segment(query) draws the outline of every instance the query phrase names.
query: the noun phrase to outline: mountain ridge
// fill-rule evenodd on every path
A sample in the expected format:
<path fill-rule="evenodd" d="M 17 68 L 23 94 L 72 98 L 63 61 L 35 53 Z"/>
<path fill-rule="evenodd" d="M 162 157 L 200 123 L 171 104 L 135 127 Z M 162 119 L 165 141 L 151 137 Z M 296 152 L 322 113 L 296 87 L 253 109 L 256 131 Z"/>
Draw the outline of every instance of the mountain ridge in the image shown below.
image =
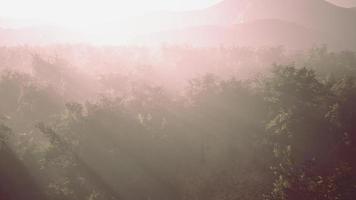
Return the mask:
<path fill-rule="evenodd" d="M 334 48 L 341 49 L 356 49 L 356 41 L 353 36 L 356 35 L 356 9 L 340 7 L 324 0 L 224 0 L 208 8 L 197 10 L 177 12 L 157 12 L 134 18 L 125 22 L 117 22 L 116 26 L 110 27 L 110 30 L 105 30 L 105 27 L 95 27 L 113 36 L 121 34 L 120 32 L 126 32 L 135 39 L 143 41 L 150 37 L 155 38 L 159 37 L 164 38 L 172 44 L 178 37 L 180 42 L 187 43 L 191 41 L 199 35 L 199 39 L 205 38 L 206 44 L 209 44 L 209 35 L 213 44 L 222 43 L 228 45 L 244 44 L 244 41 L 237 41 L 233 34 L 237 34 L 235 28 L 238 27 L 240 35 L 244 35 L 240 40 L 247 40 L 255 44 L 257 43 L 252 40 L 266 42 L 269 39 L 265 35 L 269 35 L 271 41 L 279 41 L 274 38 L 276 34 L 286 39 L 288 38 L 292 41 L 288 41 L 280 42 L 289 45 L 303 46 L 296 43 L 297 40 L 304 44 L 307 40 L 312 45 L 319 43 L 325 43 Z M 36 38 L 36 42 L 39 41 L 51 42 L 51 40 L 60 41 L 73 40 L 69 33 L 63 31 L 56 33 L 56 28 L 49 30 L 40 30 L 37 28 L 30 31 L 30 36 Z M 28 29 L 12 29 L 6 30 L 2 29 L 0 32 L 0 37 L 3 41 L 11 41 L 11 36 L 15 40 L 23 41 L 25 43 L 31 39 L 21 32 L 28 31 Z M 253 39 L 249 39 L 243 32 L 249 32 Z M 292 37 L 287 37 L 285 33 L 289 33 Z M 266 31 L 270 34 L 262 35 Z M 216 28 L 215 32 L 212 27 Z M 109 36 L 104 34 L 103 37 Z M 245 27 L 246 31 L 242 30 Z"/>

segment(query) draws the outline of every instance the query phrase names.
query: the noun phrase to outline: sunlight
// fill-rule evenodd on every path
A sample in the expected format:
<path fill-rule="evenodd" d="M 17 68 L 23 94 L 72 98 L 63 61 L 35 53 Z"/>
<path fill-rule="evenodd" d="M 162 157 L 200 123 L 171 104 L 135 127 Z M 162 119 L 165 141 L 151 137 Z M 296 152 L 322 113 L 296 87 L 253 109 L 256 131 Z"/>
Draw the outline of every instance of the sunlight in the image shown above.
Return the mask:
<path fill-rule="evenodd" d="M 234 200 L 238 199 L 259 200 L 356 200 L 356 79 L 356 6 L 356 0 L 0 0 L 0 200 Z"/>
<path fill-rule="evenodd" d="M 111 0 L 97 1 L 78 0 L 74 1 L 69 0 L 55 1 L 42 0 L 26 1 L 15 0 L 15 1 L 7 4 L 8 9 L 2 11 L 2 15 L 11 16 L 23 19 L 33 19 L 52 24 L 53 25 L 59 25 L 69 27 L 83 27 L 105 21 L 118 20 L 137 14 L 144 11 L 143 6 L 138 6 L 134 11 L 135 4 L 130 1 L 125 2 L 124 4 L 120 1 Z M 18 6 L 17 2 L 23 6 Z"/>
<path fill-rule="evenodd" d="M 188 0 L 184 1 L 173 0 L 169 1 L 165 0 L 153 0 L 147 1 L 133 0 L 129 1 L 117 0 L 34 0 L 30 1 L 26 0 L 12 0 L 10 1 L 0 3 L 0 17 L 9 17 L 21 19 L 27 19 L 38 20 L 44 23 L 49 23 L 52 25 L 58 25 L 71 28 L 83 28 L 106 22 L 110 22 L 122 20 L 130 17 L 142 15 L 149 12 L 163 10 L 185 10 L 203 8 L 218 2 L 218 0 L 198 0 L 193 2 Z"/>
<path fill-rule="evenodd" d="M 140 34 L 149 32 L 155 28 L 160 27 L 162 22 L 167 24 L 166 19 L 158 18 L 150 21 L 146 23 L 144 15 L 161 11 L 179 11 L 197 9 L 208 7 L 218 2 L 220 0 L 197 0 L 193 1 L 187 0 L 151 0 L 149 1 L 135 0 L 126 1 L 122 0 L 34 0 L 30 1 L 26 0 L 9 0 L 0 2 L 0 23 L 2 18 L 14 19 L 20 22 L 12 27 L 44 27 L 48 29 L 56 31 L 58 28 L 73 31 L 82 35 L 83 41 L 89 41 L 98 44 L 122 44 L 130 40 Z"/>

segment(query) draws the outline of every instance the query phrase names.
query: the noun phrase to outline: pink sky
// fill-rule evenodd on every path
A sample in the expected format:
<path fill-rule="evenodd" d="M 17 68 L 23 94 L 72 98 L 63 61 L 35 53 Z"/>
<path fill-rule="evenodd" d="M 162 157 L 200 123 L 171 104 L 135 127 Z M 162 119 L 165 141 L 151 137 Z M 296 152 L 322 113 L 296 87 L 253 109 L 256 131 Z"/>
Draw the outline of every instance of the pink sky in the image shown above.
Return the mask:
<path fill-rule="evenodd" d="M 90 21 L 95 20 L 104 20 L 119 19 L 157 10 L 186 10 L 204 8 L 212 5 L 222 0 L 150 0 L 148 1 L 136 0 L 62 0 L 2 0 L 0 3 L 0 17 L 6 17 L 28 19 L 35 19 L 48 20 L 58 22 L 77 20 L 89 19 Z"/>

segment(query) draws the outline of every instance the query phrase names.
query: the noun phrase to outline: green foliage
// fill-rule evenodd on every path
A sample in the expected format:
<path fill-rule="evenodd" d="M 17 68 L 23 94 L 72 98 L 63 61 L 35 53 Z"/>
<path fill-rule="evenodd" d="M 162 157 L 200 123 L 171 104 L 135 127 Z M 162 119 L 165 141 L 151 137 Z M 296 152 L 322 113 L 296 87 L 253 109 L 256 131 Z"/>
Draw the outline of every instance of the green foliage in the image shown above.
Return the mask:
<path fill-rule="evenodd" d="M 276 159 L 275 166 L 272 168 L 276 177 L 274 184 L 274 188 L 270 195 L 266 195 L 266 199 L 349 199 L 352 195 L 340 192 L 347 187 L 351 189 L 352 185 L 345 186 L 343 183 L 346 179 L 352 180 L 351 175 L 352 168 L 345 167 L 344 160 L 335 157 L 339 148 L 343 148 L 343 136 L 339 132 L 335 131 L 335 124 L 331 124 L 328 119 L 335 121 L 339 109 L 338 105 L 333 103 L 334 95 L 344 94 L 343 88 L 353 84 L 350 83 L 338 82 L 328 91 L 326 86 L 318 80 L 313 72 L 304 68 L 298 69 L 291 67 L 277 69 L 267 86 L 268 99 L 271 103 L 273 116 L 267 126 L 270 135 L 270 139 Z M 350 160 L 345 165 L 351 165 Z M 342 116 L 347 116 L 345 112 Z M 340 100 L 344 98 L 337 97 Z"/>
<path fill-rule="evenodd" d="M 0 78 L 0 136 L 1 145 L 12 147 L 34 176 L 36 181 L 49 199 L 90 200 L 128 199 L 217 200 L 255 199 L 278 200 L 355 200 L 356 166 L 356 138 L 355 134 L 356 106 L 355 55 L 351 52 L 330 52 L 325 48 L 316 48 L 296 63 L 277 65 L 258 80 L 249 80 L 212 73 L 191 80 L 183 91 L 173 91 L 148 80 L 155 78 L 152 68 L 144 69 L 145 79 L 118 74 L 108 74 L 93 78 L 85 73 L 81 74 L 75 70 L 69 70 L 69 64 L 58 59 L 51 60 L 35 56 L 33 60 L 33 75 L 12 71 L 2 71 Z M 289 59 L 281 48 L 267 49 L 256 52 L 239 49 L 213 49 L 205 50 L 185 48 L 168 49 L 161 54 L 181 65 L 204 65 L 213 68 L 217 62 L 222 67 L 234 67 L 239 62 L 251 65 Z M 236 61 L 236 55 L 245 56 Z M 196 54 L 196 59 L 191 59 L 191 54 Z M 210 53 L 214 53 L 211 58 L 206 56 Z M 5 154 L 11 158 L 15 155 Z M 199 58 L 207 58 L 203 62 Z"/>

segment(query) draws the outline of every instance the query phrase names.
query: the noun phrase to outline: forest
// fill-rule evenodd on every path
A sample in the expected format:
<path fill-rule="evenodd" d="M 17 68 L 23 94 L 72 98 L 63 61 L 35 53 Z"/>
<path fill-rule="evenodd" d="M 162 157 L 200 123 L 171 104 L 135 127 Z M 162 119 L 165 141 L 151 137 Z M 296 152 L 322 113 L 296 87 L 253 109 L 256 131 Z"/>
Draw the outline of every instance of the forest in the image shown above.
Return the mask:
<path fill-rule="evenodd" d="M 229 47 L 198 47 L 183 45 L 165 45 L 154 48 L 135 46 L 50 45 L 34 47 L 28 46 L 0 47 L 0 199 L 7 200 L 336 200 L 355 200 L 356 193 L 356 53 L 352 51 L 333 51 L 324 46 L 318 46 L 302 51 L 289 51 L 280 46 L 257 48 Z"/>

